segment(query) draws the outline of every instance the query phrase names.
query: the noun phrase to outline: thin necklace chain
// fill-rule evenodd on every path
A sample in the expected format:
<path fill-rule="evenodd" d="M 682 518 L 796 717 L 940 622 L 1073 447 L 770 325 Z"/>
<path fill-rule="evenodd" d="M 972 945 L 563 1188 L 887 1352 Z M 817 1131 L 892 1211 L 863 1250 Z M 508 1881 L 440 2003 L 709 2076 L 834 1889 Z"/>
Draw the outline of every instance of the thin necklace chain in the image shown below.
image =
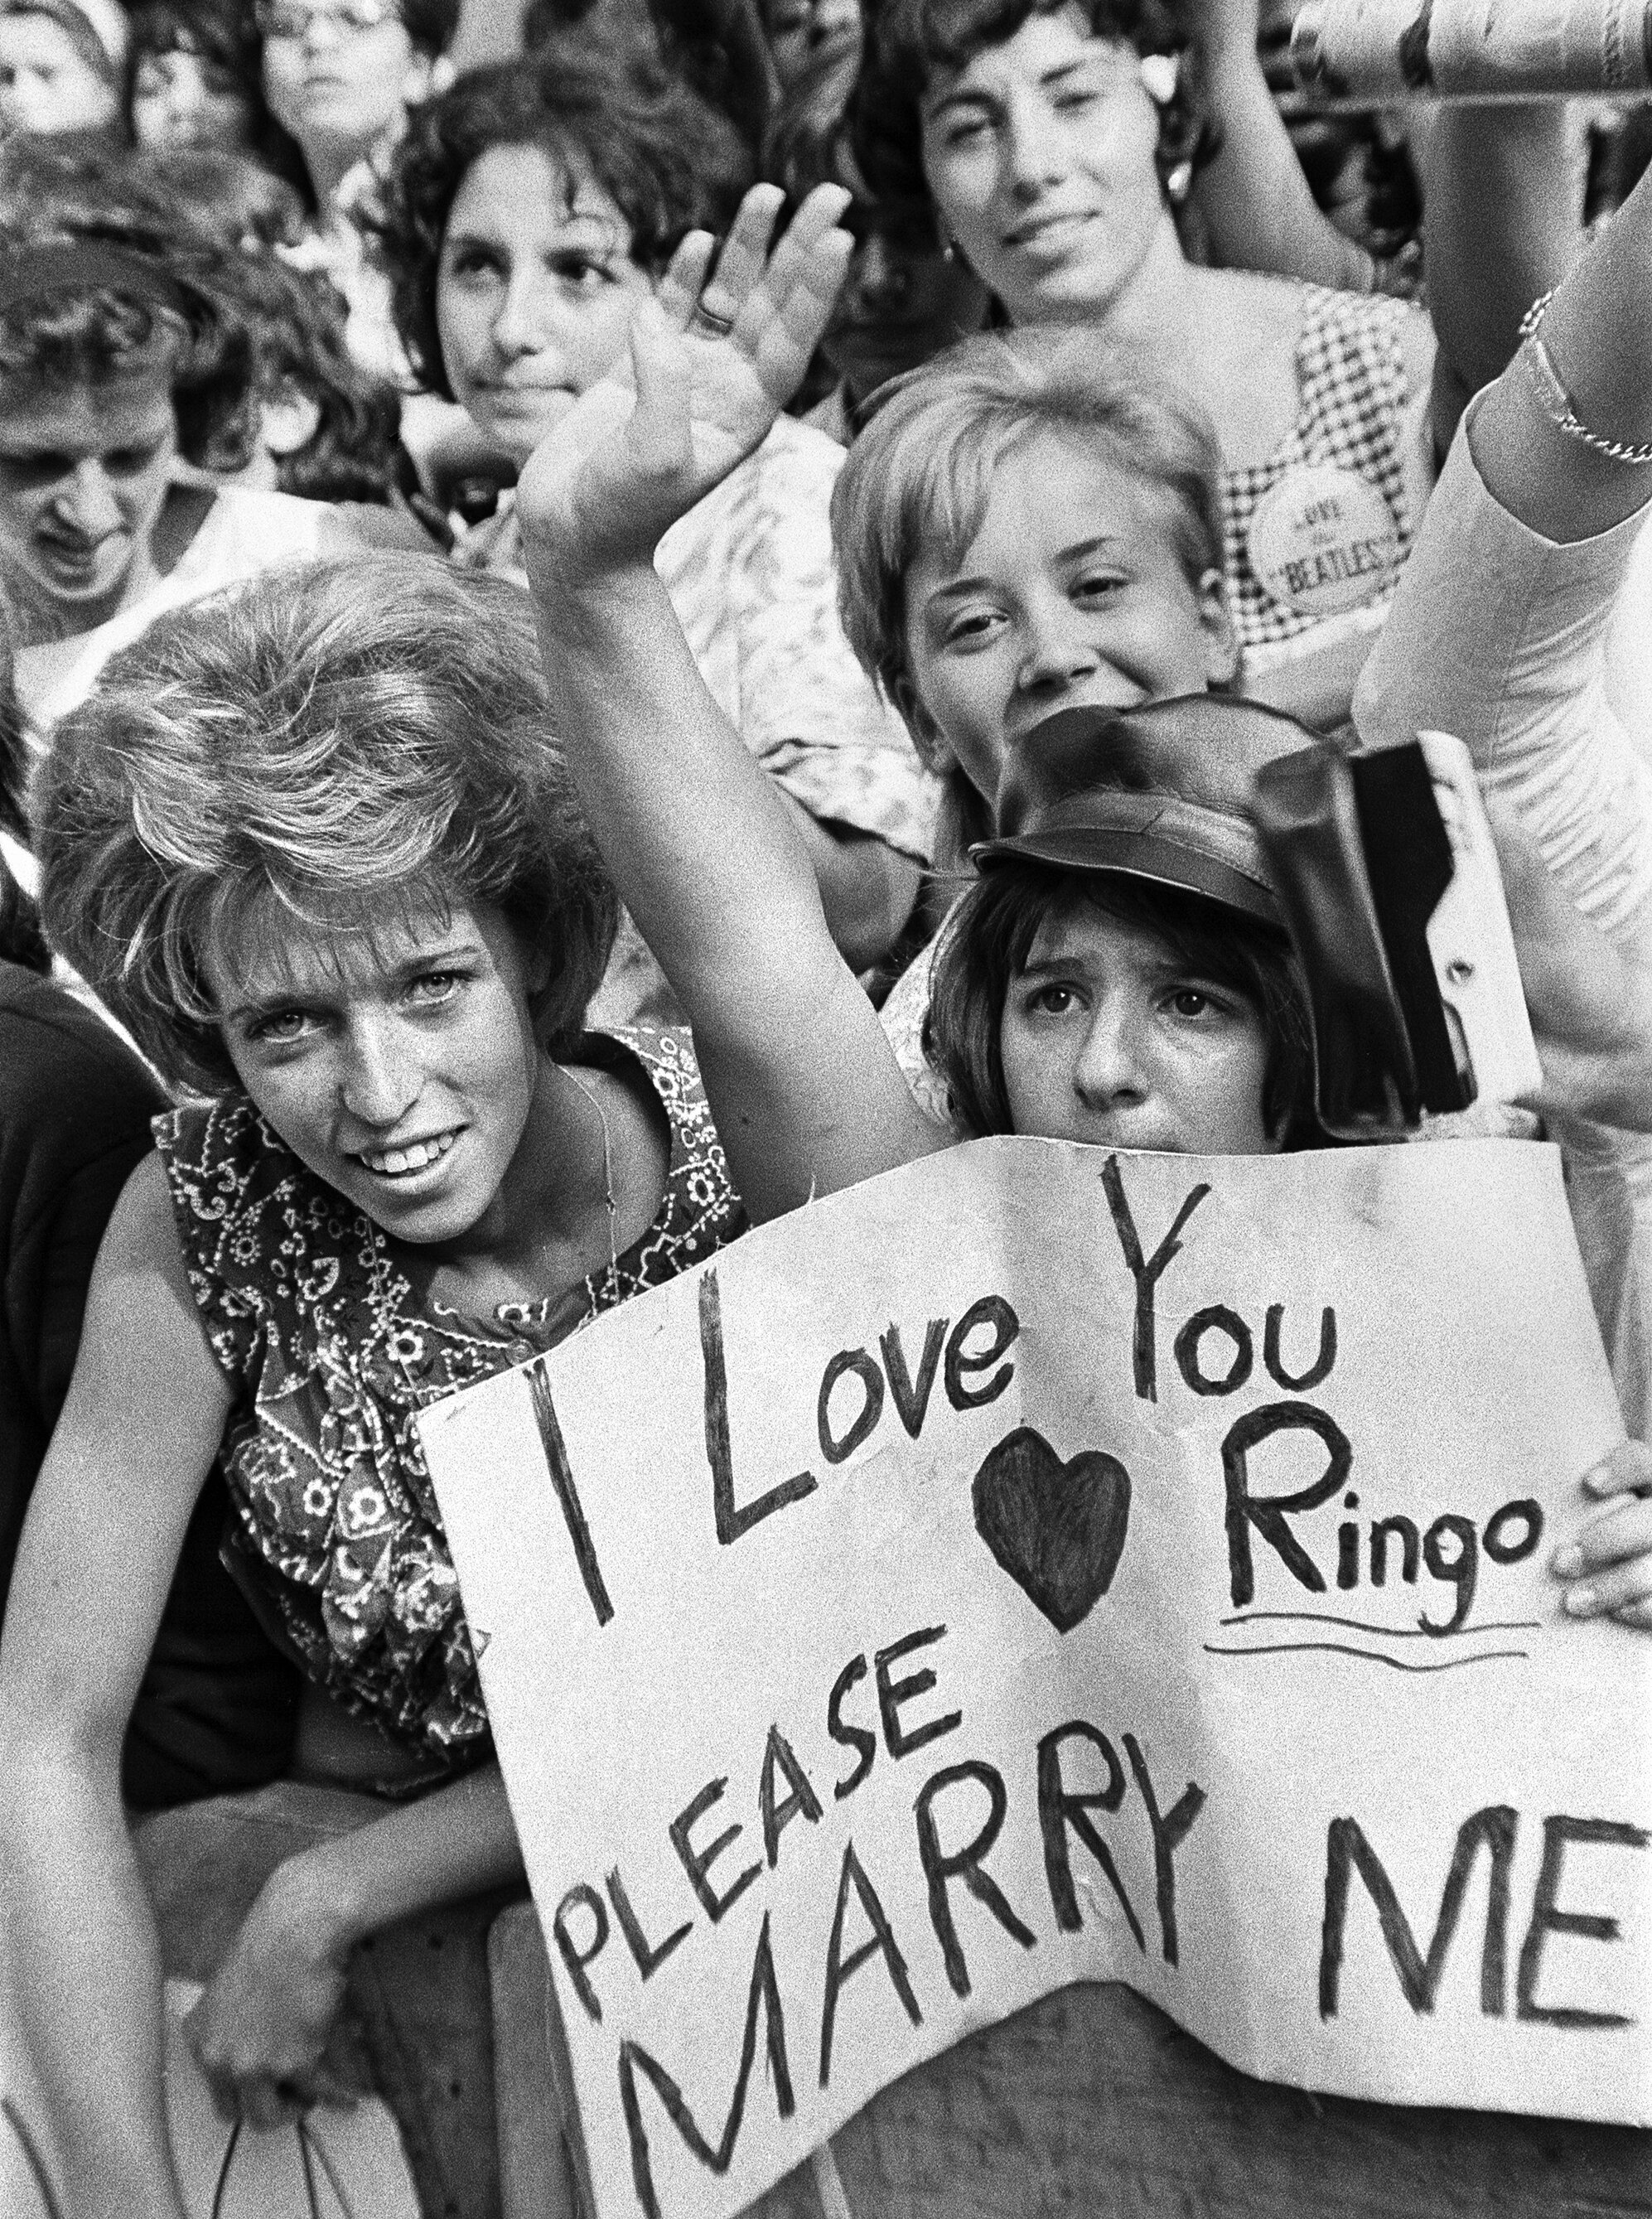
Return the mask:
<path fill-rule="evenodd" d="M 570 1080 L 594 1109 L 600 1124 L 603 1148 L 604 1189 L 610 1256 L 609 1290 L 611 1301 L 617 1303 L 621 1298 L 616 1233 L 617 1207 L 614 1187 L 612 1141 L 609 1123 L 599 1098 L 571 1067 L 564 1066 Z"/>

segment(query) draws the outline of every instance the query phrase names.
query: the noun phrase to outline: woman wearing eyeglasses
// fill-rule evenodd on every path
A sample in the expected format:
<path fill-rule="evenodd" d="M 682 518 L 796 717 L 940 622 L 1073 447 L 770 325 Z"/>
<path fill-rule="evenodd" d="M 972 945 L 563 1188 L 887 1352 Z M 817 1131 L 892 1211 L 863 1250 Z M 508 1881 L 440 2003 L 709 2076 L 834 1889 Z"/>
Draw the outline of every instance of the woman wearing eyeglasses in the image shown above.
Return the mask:
<path fill-rule="evenodd" d="M 376 210 L 382 168 L 405 128 L 408 109 L 442 86 L 450 71 L 444 58 L 457 28 L 461 0 L 255 0 L 254 21 L 262 42 L 262 82 L 268 109 L 299 148 L 315 208 L 310 235 L 295 256 L 303 267 L 323 270 L 348 303 L 347 345 L 357 364 L 404 389 L 402 439 L 416 459 L 457 438 L 469 444 L 473 438 L 462 413 L 431 397 L 416 395 L 391 315 L 388 284 L 367 259 L 363 233 Z"/>

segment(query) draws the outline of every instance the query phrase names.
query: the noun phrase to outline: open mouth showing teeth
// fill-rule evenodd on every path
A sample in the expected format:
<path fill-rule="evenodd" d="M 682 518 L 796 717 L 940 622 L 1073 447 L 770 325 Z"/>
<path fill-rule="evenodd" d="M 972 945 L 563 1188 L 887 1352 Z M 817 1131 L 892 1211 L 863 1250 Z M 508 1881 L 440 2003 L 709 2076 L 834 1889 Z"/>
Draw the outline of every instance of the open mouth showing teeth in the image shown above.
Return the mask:
<path fill-rule="evenodd" d="M 457 1136 L 456 1132 L 449 1132 L 402 1148 L 381 1152 L 358 1152 L 358 1159 L 376 1174 L 391 1178 L 404 1177 L 426 1168 L 450 1152 Z"/>

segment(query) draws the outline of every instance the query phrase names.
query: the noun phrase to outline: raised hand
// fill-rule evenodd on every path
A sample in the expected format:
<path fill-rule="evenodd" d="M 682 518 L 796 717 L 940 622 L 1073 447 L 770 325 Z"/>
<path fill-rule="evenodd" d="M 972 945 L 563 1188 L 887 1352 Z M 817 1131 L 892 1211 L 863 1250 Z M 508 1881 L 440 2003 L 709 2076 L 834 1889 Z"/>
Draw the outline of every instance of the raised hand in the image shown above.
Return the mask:
<path fill-rule="evenodd" d="M 810 194 L 779 243 L 771 243 L 783 197 L 778 187 L 760 184 L 747 194 L 709 282 L 714 243 L 706 233 L 690 233 L 674 258 L 655 301 L 642 303 L 633 320 L 629 358 L 580 398 L 528 461 L 517 488 L 517 510 L 531 573 L 550 587 L 649 563 L 662 534 L 761 444 L 805 370 L 834 307 L 853 246 L 838 223 L 849 198 L 841 189 L 823 185 Z"/>

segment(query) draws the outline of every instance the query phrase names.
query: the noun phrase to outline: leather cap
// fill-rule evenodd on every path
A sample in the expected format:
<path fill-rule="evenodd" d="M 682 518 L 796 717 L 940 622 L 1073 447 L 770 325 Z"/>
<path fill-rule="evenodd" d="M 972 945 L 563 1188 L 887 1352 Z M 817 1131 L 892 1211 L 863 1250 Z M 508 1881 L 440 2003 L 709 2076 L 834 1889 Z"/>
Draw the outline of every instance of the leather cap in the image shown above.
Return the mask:
<path fill-rule="evenodd" d="M 1254 775 L 1266 762 L 1324 743 L 1320 737 L 1282 712 L 1219 695 L 1198 693 L 1123 710 L 1084 706 L 1059 711 L 1034 727 L 1013 749 L 998 789 L 995 811 L 997 836 L 970 849 L 981 870 L 1019 857 L 1074 870 L 1117 873 L 1189 891 L 1283 929 L 1287 920 L 1250 814 Z"/>

